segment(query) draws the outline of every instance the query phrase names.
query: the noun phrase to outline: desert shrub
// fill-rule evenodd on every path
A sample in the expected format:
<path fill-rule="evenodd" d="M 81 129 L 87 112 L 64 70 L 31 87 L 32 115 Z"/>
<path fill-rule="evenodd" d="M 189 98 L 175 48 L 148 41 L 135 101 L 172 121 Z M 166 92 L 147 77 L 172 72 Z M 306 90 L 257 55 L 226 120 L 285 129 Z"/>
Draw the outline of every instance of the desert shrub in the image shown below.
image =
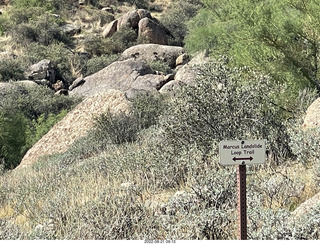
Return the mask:
<path fill-rule="evenodd" d="M 117 60 L 118 59 L 118 55 L 103 55 L 101 56 L 97 56 L 90 59 L 86 62 L 86 65 L 84 75 L 87 76 L 88 76 L 97 72 L 101 70 Z"/>
<path fill-rule="evenodd" d="M 84 44 L 86 53 L 87 52 L 93 56 L 109 55 L 122 53 L 123 51 L 131 46 L 135 45 L 137 40 L 137 33 L 132 29 L 128 27 L 123 27 L 117 31 L 112 37 L 108 38 L 103 38 L 99 36 L 91 36 L 85 39 Z"/>
<path fill-rule="evenodd" d="M 160 61 L 152 61 L 154 62 L 149 62 L 150 67 L 154 70 L 160 72 L 165 73 L 163 74 L 168 74 L 173 73 L 172 68 L 171 70 L 170 65 L 171 64 Z"/>
<path fill-rule="evenodd" d="M 137 134 L 139 130 L 136 118 L 123 112 L 118 114 L 114 115 L 108 112 L 103 114 L 96 119 L 95 124 L 95 129 L 96 127 L 95 133 L 96 137 L 103 140 L 108 139 L 112 142 L 110 143 L 120 144 L 129 142 L 133 142 L 137 139 Z"/>
<path fill-rule="evenodd" d="M 55 114 L 49 113 L 46 117 L 45 114 L 40 115 L 37 119 L 34 119 L 29 127 L 28 136 L 28 140 L 27 147 L 30 147 L 38 141 L 44 135 L 58 122 L 67 114 L 67 110 L 62 110 L 59 114 Z"/>
<path fill-rule="evenodd" d="M 49 5 L 48 1 L 42 0 L 12 0 L 11 3 L 11 4 L 17 8 L 26 9 L 26 8 L 35 7 L 44 7 Z"/>
<path fill-rule="evenodd" d="M 301 180 L 297 179 L 293 179 L 288 175 L 284 172 L 282 173 L 274 171 L 269 172 L 265 172 L 261 175 L 255 176 L 255 179 L 251 178 L 248 188 L 251 195 L 259 195 L 259 200 L 255 201 L 260 203 L 258 205 L 271 209 L 283 209 L 292 210 L 296 207 L 305 188 L 305 184 Z"/>
<path fill-rule="evenodd" d="M 66 96 L 56 96 L 49 88 L 40 86 L 32 87 L 23 86 L 15 85 L 12 89 L 8 90 L 5 94 L 1 96 L 0 101 L 0 108 L 6 110 L 20 111 L 25 117 L 31 120 L 36 119 L 43 115 L 47 116 L 51 113 L 56 115 L 60 113 L 63 109 L 69 110 L 76 104 L 81 100 L 79 99 Z"/>
<path fill-rule="evenodd" d="M 201 174 L 197 175 L 195 174 L 190 177 L 192 182 L 190 192 L 184 191 L 176 192 L 170 200 L 161 207 L 163 212 L 161 226 L 167 233 L 166 239 L 178 239 L 189 240 L 202 239 L 207 240 L 230 239 L 234 239 L 236 217 L 235 210 L 236 204 L 234 200 L 236 198 L 235 183 L 235 172 L 232 170 L 212 170 L 202 165 Z"/>
<path fill-rule="evenodd" d="M 176 97 L 164 118 L 163 123 L 168 139 L 178 147 L 195 143 L 206 153 L 210 151 L 215 143 L 224 140 L 240 140 L 244 138 L 251 139 L 266 139 L 270 154 L 276 161 L 287 158 L 292 154 L 289 145 L 289 137 L 282 119 L 283 115 L 282 109 L 274 102 L 273 97 L 279 96 L 282 87 L 273 85 L 268 76 L 263 76 L 256 73 L 245 68 L 230 68 L 224 63 L 220 61 L 216 61 L 208 64 L 199 69 L 199 78 L 195 85 L 184 87 L 180 95 Z"/>
<path fill-rule="evenodd" d="M 319 229 L 320 225 L 320 208 L 319 204 L 314 206 L 305 214 L 298 219 L 297 219 L 292 228 L 295 231 L 292 231 L 292 239 L 301 240 L 318 240 L 320 237 L 320 233 Z"/>
<path fill-rule="evenodd" d="M 112 54 L 116 54 L 121 53 L 128 48 L 136 44 L 137 42 L 137 33 L 132 29 L 128 27 L 121 27 L 112 37 L 108 38 L 106 38 L 103 44 L 104 44 L 106 49 L 106 53 Z"/>
<path fill-rule="evenodd" d="M 0 240 L 15 240 L 22 239 L 23 233 L 22 235 L 22 231 L 19 227 L 7 220 L 0 219 Z"/>
<path fill-rule="evenodd" d="M 169 44 L 173 45 L 184 46 L 184 39 L 188 31 L 187 22 L 189 20 L 196 15 L 201 6 L 201 1 L 189 1 L 191 0 L 185 1 L 180 0 L 178 1 L 173 1 L 163 15 L 161 19 L 161 23 L 168 29 L 172 36 Z"/>
<path fill-rule="evenodd" d="M 53 92 L 48 88 L 39 86 L 35 87 L 30 87 L 15 85 L 4 94 L 0 98 L 1 128 L 1 157 L 4 161 L 5 168 L 10 169 L 16 167 L 19 163 L 25 152 L 44 134 L 59 120 L 66 114 L 66 110 L 70 110 L 79 100 L 74 99 L 70 97 L 61 97 L 55 96 Z"/>
<path fill-rule="evenodd" d="M 138 120 L 139 128 L 141 129 L 145 129 L 157 124 L 159 120 L 160 115 L 162 114 L 165 108 L 166 102 L 165 96 L 158 93 L 145 93 L 147 94 L 142 93 L 136 97 L 132 103 L 132 113 L 134 117 Z"/>
<path fill-rule="evenodd" d="M 54 66 L 56 70 L 56 79 L 62 80 L 70 84 L 74 79 L 72 71 L 72 63 L 74 59 L 79 59 L 76 54 L 72 52 L 62 43 L 54 43 L 50 45 L 46 46 L 35 43 L 31 43 L 26 47 L 25 54 L 29 63 L 32 64 L 36 63 L 44 59 L 48 59 L 52 61 Z"/>
<path fill-rule="evenodd" d="M 70 43 L 70 39 L 64 34 L 59 26 L 59 22 L 57 18 L 48 13 L 45 13 L 33 19 L 28 19 L 28 21 L 21 24 L 16 25 L 15 24 L 11 30 L 11 33 L 15 41 L 21 45 L 25 45 L 29 42 L 36 42 L 42 45 L 47 46 L 55 42 Z"/>
<path fill-rule="evenodd" d="M 161 113 L 161 108 L 163 104 L 161 100 L 161 95 L 151 94 L 147 94 L 138 96 L 134 101 L 132 105 L 132 111 L 129 113 L 122 112 L 118 114 L 113 114 L 108 112 L 99 116 L 95 121 L 95 128 L 93 132 L 98 140 L 108 140 L 113 143 L 119 144 L 136 141 L 139 132 L 144 129 L 156 124 Z"/>
<path fill-rule="evenodd" d="M 133 5 L 134 5 L 138 8 L 142 8 L 147 9 L 148 7 L 148 0 L 118 0 L 118 3 L 122 4 L 126 2 L 127 3 Z"/>
<path fill-rule="evenodd" d="M 294 230 L 292 224 L 290 224 L 290 218 L 291 216 L 289 211 L 280 209 L 279 210 L 275 210 L 258 207 L 257 208 L 256 203 L 252 203 L 248 209 L 248 214 L 247 212 L 248 220 L 248 239 L 259 240 L 284 240 L 293 239 L 292 234 Z"/>
<path fill-rule="evenodd" d="M 25 65 L 18 59 L 7 59 L 3 60 L 0 60 L 0 81 L 5 81 L 3 82 L 11 81 L 22 80 L 24 77 L 23 73 L 25 68 Z"/>
<path fill-rule="evenodd" d="M 288 131 L 290 131 L 290 146 L 292 151 L 296 156 L 298 161 L 306 165 L 315 163 L 318 164 L 320 163 L 320 129 L 318 128 L 302 129 L 298 127 L 294 128 L 292 128 Z"/>
<path fill-rule="evenodd" d="M 77 12 L 77 16 L 80 20 L 82 22 L 86 25 L 86 23 L 90 23 L 93 24 L 94 22 L 94 26 L 100 28 L 98 27 L 103 27 L 104 25 L 109 23 L 114 20 L 114 16 L 111 14 L 107 12 L 99 10 L 100 9 L 89 7 L 90 6 L 86 6 L 79 9 L 81 10 Z M 87 26 L 91 26 L 90 24 Z"/>
<path fill-rule="evenodd" d="M 91 55 L 92 56 L 100 56 L 105 53 L 106 53 L 105 48 L 106 48 L 104 44 L 103 43 L 103 39 L 100 37 L 93 35 L 93 36 L 86 37 L 84 41 L 85 51 Z"/>

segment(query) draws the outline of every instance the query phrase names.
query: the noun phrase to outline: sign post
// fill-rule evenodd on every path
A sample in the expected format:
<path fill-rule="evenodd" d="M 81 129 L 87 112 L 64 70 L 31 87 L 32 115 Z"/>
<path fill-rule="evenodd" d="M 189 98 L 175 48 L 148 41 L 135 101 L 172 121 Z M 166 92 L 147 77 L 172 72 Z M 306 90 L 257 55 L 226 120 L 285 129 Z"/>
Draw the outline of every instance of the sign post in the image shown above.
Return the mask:
<path fill-rule="evenodd" d="M 239 225 L 238 236 L 239 240 L 247 240 L 247 216 L 246 195 L 246 165 L 238 165 L 237 168 L 237 184 L 238 204 L 238 221 Z"/>
<path fill-rule="evenodd" d="M 266 149 L 264 140 L 243 140 L 241 141 L 224 141 L 220 142 L 219 150 L 220 160 L 220 164 L 225 165 L 237 165 L 237 175 L 238 213 L 239 228 L 238 235 L 239 240 L 247 240 L 247 217 L 246 194 L 246 165 L 257 164 L 261 164 L 265 163 L 265 155 Z"/>

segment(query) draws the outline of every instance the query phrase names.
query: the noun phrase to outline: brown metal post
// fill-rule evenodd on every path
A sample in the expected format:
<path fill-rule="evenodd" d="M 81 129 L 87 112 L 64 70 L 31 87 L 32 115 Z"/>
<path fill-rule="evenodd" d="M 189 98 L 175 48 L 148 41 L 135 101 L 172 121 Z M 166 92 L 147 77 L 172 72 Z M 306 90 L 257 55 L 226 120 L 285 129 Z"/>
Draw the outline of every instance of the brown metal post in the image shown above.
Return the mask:
<path fill-rule="evenodd" d="M 240 240 L 246 240 L 247 238 L 247 216 L 246 195 L 246 165 L 238 165 L 237 168 L 237 177 L 238 197 L 238 209 L 239 227 L 239 231 L 238 236 Z"/>

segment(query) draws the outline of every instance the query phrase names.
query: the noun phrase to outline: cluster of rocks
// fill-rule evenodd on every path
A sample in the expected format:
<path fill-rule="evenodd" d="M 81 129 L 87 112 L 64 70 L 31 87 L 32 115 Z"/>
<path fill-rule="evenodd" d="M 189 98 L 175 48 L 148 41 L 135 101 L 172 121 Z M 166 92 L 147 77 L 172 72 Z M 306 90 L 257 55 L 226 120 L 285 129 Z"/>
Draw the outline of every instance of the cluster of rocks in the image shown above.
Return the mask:
<path fill-rule="evenodd" d="M 206 57 L 200 55 L 190 61 L 188 56 L 182 47 L 178 47 L 155 44 L 141 44 L 132 47 L 123 52 L 120 59 L 96 73 L 87 77 L 76 79 L 70 87 L 70 95 L 74 95 L 89 96 L 100 92 L 104 90 L 112 89 L 116 89 L 124 92 L 129 100 L 133 99 L 141 92 L 147 92 L 158 91 L 162 93 L 169 92 L 173 92 L 184 85 L 193 83 L 197 74 L 196 65 L 202 63 Z M 163 74 L 152 69 L 149 64 L 156 61 L 168 64 L 172 69 L 173 72 L 169 74 Z"/>
<path fill-rule="evenodd" d="M 182 86 L 187 84 L 191 84 L 195 81 L 197 74 L 196 65 L 205 62 L 206 57 L 200 54 L 188 62 L 187 54 L 183 48 L 179 47 L 166 46 L 155 44 L 142 44 L 130 48 L 123 53 L 121 59 L 113 63 L 96 73 L 87 77 L 80 77 L 74 81 L 67 91 L 72 96 L 81 96 L 85 99 L 62 120 L 57 124 L 27 152 L 18 168 L 33 164 L 39 157 L 50 154 L 60 153 L 66 151 L 76 139 L 84 135 L 93 125 L 93 118 L 103 113 L 108 110 L 113 111 L 125 111 L 129 103 L 140 93 L 158 92 L 167 93 L 173 93 Z M 50 68 L 49 62 L 40 62 L 46 65 L 35 65 L 36 69 L 28 69 L 27 76 L 35 82 L 49 82 L 55 80 L 50 76 L 54 75 Z M 172 65 L 173 73 L 169 74 L 164 74 L 153 70 L 148 63 L 153 61 L 162 61 Z M 50 85 L 53 87 L 58 83 L 56 82 Z"/>
<path fill-rule="evenodd" d="M 30 66 L 24 73 L 25 78 L 31 83 L 32 82 L 37 83 L 35 84 L 47 86 L 53 89 L 58 93 L 56 94 L 68 94 L 67 86 L 64 82 L 60 80 L 56 80 L 56 73 L 55 68 L 51 60 L 44 59 L 39 62 L 35 64 Z"/>
<path fill-rule="evenodd" d="M 160 61 L 168 64 L 172 68 L 184 64 L 188 61 L 188 57 L 184 52 L 183 48 L 179 47 L 160 46 L 168 44 L 169 33 L 161 24 L 158 20 L 152 17 L 148 10 L 141 9 L 137 9 L 128 12 L 121 17 L 109 23 L 101 35 L 106 38 L 111 37 L 115 32 L 120 31 L 125 26 L 133 29 L 137 31 L 139 38 L 143 39 L 145 43 L 160 44 L 158 45 L 140 45 L 129 49 L 124 52 L 119 62 L 112 65 L 99 73 L 87 78 L 80 77 L 71 84 L 70 88 L 66 81 L 57 80 L 56 70 L 51 60 L 44 59 L 37 63 L 32 65 L 24 72 L 24 76 L 29 84 L 34 83 L 40 85 L 44 85 L 50 87 L 58 94 L 68 94 L 68 89 L 73 90 L 77 87 L 87 83 L 82 89 L 89 85 L 92 79 L 107 73 L 111 73 L 116 74 L 118 78 L 122 72 L 130 72 L 126 67 L 133 70 L 138 68 L 136 77 L 133 75 L 131 80 L 128 81 L 127 88 L 131 88 L 135 90 L 140 89 L 146 82 L 150 86 L 145 88 L 148 90 L 159 89 L 173 79 L 172 75 L 164 76 L 155 76 L 153 71 L 147 64 L 147 62 Z M 73 36 L 81 32 L 81 27 L 74 24 L 67 24 L 60 27 L 63 32 L 68 35 Z M 121 81 L 116 84 L 107 84 L 105 88 L 114 88 L 123 90 L 127 87 Z M 0 59 L 15 58 L 10 53 L 2 52 L 0 55 Z M 148 74 L 149 76 L 144 76 L 147 80 L 139 78 L 133 87 L 131 84 L 139 76 L 143 76 Z M 88 4 L 85 1 L 79 1 L 80 5 Z M 81 93 L 78 88 L 72 93 Z M 180 61 L 176 62 L 178 56 Z M 125 61 L 132 58 L 132 61 Z M 142 59 L 146 63 L 141 62 Z"/>
<path fill-rule="evenodd" d="M 120 31 L 124 27 L 128 27 L 136 30 L 138 34 L 138 38 L 142 39 L 146 43 L 152 43 L 164 45 L 168 45 L 168 38 L 170 35 L 169 31 L 155 18 L 152 17 L 148 10 L 142 9 L 136 9 L 138 10 L 133 10 L 125 14 L 121 17 L 113 21 L 107 25 L 103 32 L 102 36 L 105 38 L 111 37 L 115 32 Z"/>

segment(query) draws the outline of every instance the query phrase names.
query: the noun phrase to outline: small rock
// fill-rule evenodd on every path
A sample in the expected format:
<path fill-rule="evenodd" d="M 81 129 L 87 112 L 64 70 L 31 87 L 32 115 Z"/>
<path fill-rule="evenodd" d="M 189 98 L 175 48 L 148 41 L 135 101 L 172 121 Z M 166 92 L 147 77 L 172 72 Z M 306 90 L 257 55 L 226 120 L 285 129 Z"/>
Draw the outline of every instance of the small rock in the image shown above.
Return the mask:
<path fill-rule="evenodd" d="M 52 87 L 56 92 L 60 90 L 65 89 L 65 86 L 63 82 L 59 80 L 60 81 L 57 81 L 54 85 L 53 83 Z"/>
<path fill-rule="evenodd" d="M 70 92 L 71 91 L 75 88 L 83 84 L 84 84 L 85 80 L 84 81 L 83 76 L 82 76 L 78 78 L 74 81 L 73 82 L 71 86 L 69 88 Z"/>
<path fill-rule="evenodd" d="M 17 81 L 16 84 L 23 85 L 29 87 L 34 87 L 39 85 L 35 82 L 30 80 L 20 80 L 22 81 Z"/>
<path fill-rule="evenodd" d="M 81 27 L 78 26 L 73 24 L 68 24 L 61 26 L 61 28 L 62 32 L 66 34 L 67 35 L 73 36 L 80 33 L 81 31 Z"/>
<path fill-rule="evenodd" d="M 113 14 L 114 14 L 114 12 L 113 8 L 109 7 L 105 7 L 100 10 L 106 12 Z"/>
<path fill-rule="evenodd" d="M 187 63 L 188 63 L 189 59 L 189 55 L 185 53 L 181 55 L 176 59 L 176 66 L 183 65 Z"/>
<path fill-rule="evenodd" d="M 54 94 L 57 95 L 68 95 L 69 93 L 70 92 L 66 89 L 62 89 L 58 91 Z"/>
<path fill-rule="evenodd" d="M 310 105 L 306 112 L 306 114 L 303 125 L 304 128 L 315 128 L 320 127 L 320 98 L 318 98 Z"/>
<path fill-rule="evenodd" d="M 43 231 L 44 230 L 44 226 L 40 224 L 39 224 L 35 227 L 35 231 Z"/>
<path fill-rule="evenodd" d="M 118 20 L 115 20 L 113 21 L 107 25 L 107 26 L 104 30 L 102 35 L 104 38 L 111 37 L 117 30 Z"/>
<path fill-rule="evenodd" d="M 124 182 L 126 183 L 122 183 L 120 186 L 121 189 L 126 190 L 127 190 L 134 187 L 135 185 L 135 183 L 131 182 Z"/>

